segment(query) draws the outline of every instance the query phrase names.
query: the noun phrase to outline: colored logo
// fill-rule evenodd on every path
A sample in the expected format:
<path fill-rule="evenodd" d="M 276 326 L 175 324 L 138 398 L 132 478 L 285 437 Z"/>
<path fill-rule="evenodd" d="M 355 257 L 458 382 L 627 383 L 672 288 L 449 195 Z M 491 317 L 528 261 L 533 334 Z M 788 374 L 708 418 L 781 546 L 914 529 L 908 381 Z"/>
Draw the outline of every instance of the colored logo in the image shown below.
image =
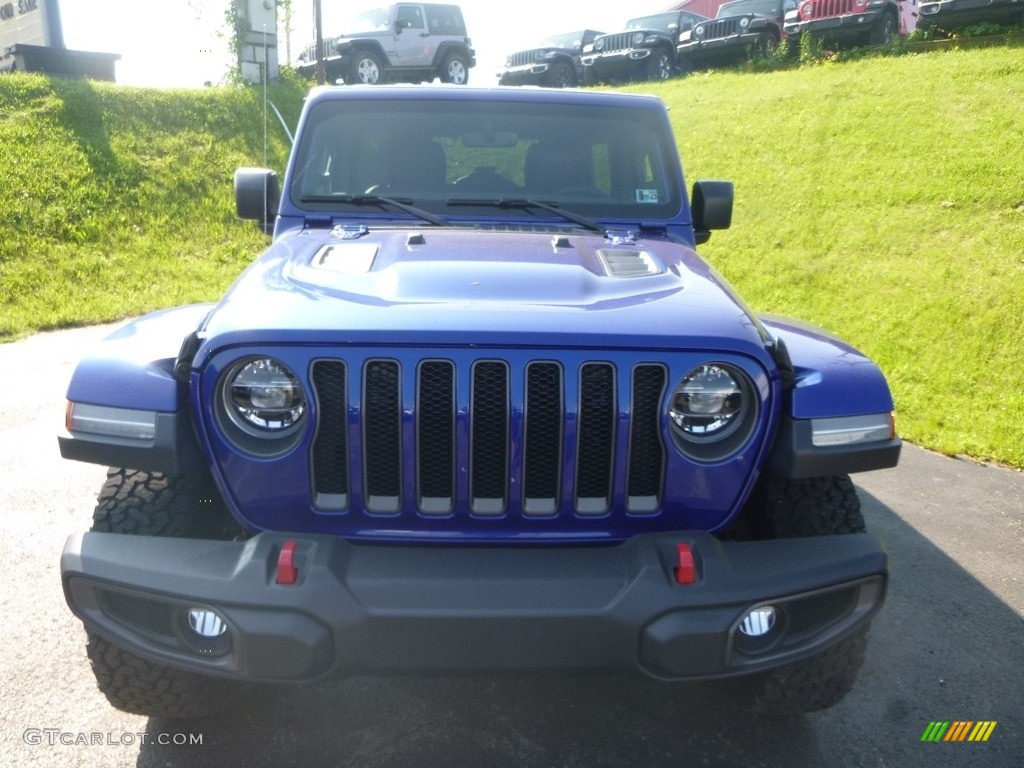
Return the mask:
<path fill-rule="evenodd" d="M 932 721 L 927 726 L 921 738 L 921 742 L 961 742 L 965 741 L 978 742 L 988 741 L 998 721 Z"/>

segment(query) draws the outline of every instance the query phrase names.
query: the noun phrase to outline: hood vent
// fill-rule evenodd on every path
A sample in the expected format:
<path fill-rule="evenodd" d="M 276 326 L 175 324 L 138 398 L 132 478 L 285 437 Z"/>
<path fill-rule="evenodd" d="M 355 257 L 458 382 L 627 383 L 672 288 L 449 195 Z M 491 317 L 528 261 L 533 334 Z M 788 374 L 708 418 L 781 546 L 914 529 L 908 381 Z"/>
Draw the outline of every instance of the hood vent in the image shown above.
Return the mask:
<path fill-rule="evenodd" d="M 645 251 L 633 250 L 597 250 L 608 276 L 623 278 L 646 276 L 661 274 L 665 269 L 656 258 Z"/>
<path fill-rule="evenodd" d="M 365 243 L 349 243 L 325 246 L 318 251 L 313 258 L 311 264 L 313 268 L 337 273 L 350 274 L 364 274 L 370 272 L 378 252 L 378 246 L 373 243 Z"/>

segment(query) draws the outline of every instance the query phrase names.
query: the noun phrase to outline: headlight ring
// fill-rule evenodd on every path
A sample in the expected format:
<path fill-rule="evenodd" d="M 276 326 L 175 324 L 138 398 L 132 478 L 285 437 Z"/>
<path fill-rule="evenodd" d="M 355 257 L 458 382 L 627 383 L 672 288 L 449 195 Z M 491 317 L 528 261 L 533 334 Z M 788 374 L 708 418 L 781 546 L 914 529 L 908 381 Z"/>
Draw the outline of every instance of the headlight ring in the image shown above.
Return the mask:
<path fill-rule="evenodd" d="M 297 438 L 305 424 L 308 408 L 306 395 L 298 378 L 285 364 L 271 357 L 250 357 L 237 362 L 222 376 L 218 400 L 218 408 L 225 428 L 244 449 L 261 454 L 276 453 L 291 447 L 294 441 L 287 438 Z"/>
<path fill-rule="evenodd" d="M 755 389 L 748 376 L 737 367 L 725 363 L 709 362 L 695 367 L 683 377 L 672 392 L 668 413 L 671 432 L 678 448 L 693 458 L 705 461 L 718 461 L 732 455 L 742 448 L 752 433 L 757 422 L 758 402 Z"/>

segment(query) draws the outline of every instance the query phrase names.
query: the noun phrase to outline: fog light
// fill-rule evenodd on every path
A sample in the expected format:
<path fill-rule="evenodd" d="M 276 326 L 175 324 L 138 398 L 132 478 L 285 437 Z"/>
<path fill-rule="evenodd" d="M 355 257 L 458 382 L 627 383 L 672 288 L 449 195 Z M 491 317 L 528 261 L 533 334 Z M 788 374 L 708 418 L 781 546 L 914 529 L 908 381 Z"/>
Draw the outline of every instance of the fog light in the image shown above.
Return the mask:
<path fill-rule="evenodd" d="M 222 636 L 227 631 L 227 626 L 221 617 L 215 612 L 209 609 L 197 608 L 191 608 L 188 613 L 188 623 L 193 632 L 204 638 L 214 638 Z"/>
<path fill-rule="evenodd" d="M 744 655 L 755 656 L 771 650 L 782 638 L 785 633 L 783 612 L 771 605 L 761 605 L 750 610 L 743 615 L 738 626 L 739 632 L 735 634 L 734 641 L 736 650 Z"/>
<path fill-rule="evenodd" d="M 776 622 L 776 609 L 771 606 L 763 606 L 749 611 L 744 617 L 739 627 L 741 632 L 748 637 L 761 637 L 768 634 L 773 628 Z"/>

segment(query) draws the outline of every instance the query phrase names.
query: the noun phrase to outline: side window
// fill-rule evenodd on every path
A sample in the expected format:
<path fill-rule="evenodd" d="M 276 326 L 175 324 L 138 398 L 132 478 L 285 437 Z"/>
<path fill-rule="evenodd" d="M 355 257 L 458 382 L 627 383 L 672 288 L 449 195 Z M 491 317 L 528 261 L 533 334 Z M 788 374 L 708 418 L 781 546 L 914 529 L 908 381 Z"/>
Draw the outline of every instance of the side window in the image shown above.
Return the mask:
<path fill-rule="evenodd" d="M 431 6 L 428 13 L 429 33 L 433 35 L 465 36 L 465 28 L 458 7 L 454 6 Z"/>
<path fill-rule="evenodd" d="M 422 8 L 417 5 L 398 5 L 396 20 L 400 29 L 417 29 L 421 30 L 425 27 L 424 22 Z"/>

